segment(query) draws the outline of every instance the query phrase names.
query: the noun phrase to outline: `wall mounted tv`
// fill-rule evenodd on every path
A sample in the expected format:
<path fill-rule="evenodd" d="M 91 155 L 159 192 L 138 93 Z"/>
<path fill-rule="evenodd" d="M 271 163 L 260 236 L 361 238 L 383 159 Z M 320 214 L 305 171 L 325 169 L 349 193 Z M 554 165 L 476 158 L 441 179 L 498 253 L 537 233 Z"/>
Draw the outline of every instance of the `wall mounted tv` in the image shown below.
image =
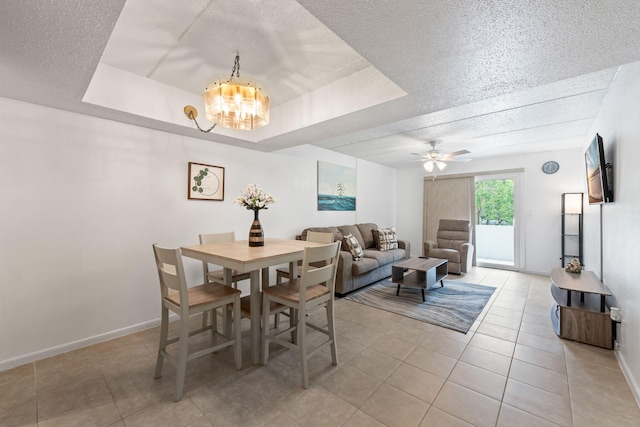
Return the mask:
<path fill-rule="evenodd" d="M 607 168 L 611 166 L 605 162 L 603 141 L 600 135 L 597 134 L 585 152 L 585 159 L 588 194 L 588 199 L 590 204 L 608 203 L 613 201 L 613 194 L 607 178 Z"/>

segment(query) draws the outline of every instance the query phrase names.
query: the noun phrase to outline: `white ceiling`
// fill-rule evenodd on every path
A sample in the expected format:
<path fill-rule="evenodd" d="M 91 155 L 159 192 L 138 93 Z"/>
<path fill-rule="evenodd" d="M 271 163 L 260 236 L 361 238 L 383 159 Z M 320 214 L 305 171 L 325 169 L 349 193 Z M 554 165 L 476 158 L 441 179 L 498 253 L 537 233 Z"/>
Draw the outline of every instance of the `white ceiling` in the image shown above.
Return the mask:
<path fill-rule="evenodd" d="M 591 136 L 587 135 L 619 65 L 640 60 L 640 3 L 635 0 L 600 1 L 564 0 L 537 2 L 363 1 L 261 0 L 191 0 L 183 3 L 170 0 L 111 0 L 107 2 L 87 2 L 83 0 L 7 0 L 0 8 L 0 96 L 42 104 L 171 132 L 268 152 L 301 144 L 311 144 L 393 167 L 417 167 L 410 152 L 426 152 L 425 140 L 438 139 L 444 152 L 468 149 L 472 158 L 582 146 Z M 241 77 L 258 79 L 272 97 L 271 124 L 257 131 L 235 131 L 217 128 L 209 135 L 198 132 L 182 113 L 183 105 L 192 104 L 202 111 L 202 89 L 216 77 L 230 74 L 236 52 L 240 53 Z"/>

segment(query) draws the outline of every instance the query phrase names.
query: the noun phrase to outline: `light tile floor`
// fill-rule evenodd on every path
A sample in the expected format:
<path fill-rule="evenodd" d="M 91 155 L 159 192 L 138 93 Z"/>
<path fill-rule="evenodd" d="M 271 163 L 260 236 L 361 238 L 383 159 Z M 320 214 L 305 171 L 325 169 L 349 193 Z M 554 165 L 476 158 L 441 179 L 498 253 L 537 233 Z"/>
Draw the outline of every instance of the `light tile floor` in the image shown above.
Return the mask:
<path fill-rule="evenodd" d="M 0 373 L 0 426 L 13 426 L 289 426 L 471 426 L 640 426 L 640 410 L 611 351 L 559 339 L 550 327 L 549 314 L 552 303 L 549 278 L 499 270 L 475 268 L 461 280 L 494 286 L 498 289 L 468 334 L 463 334 L 344 300 L 336 300 L 336 310 L 340 364 L 333 366 L 328 352 L 321 352 L 311 360 L 311 387 L 305 391 L 301 386 L 297 358 L 288 350 L 274 347 L 267 367 L 250 365 L 248 342 L 244 341 L 244 370 L 235 371 L 230 350 L 193 361 L 188 367 L 185 397 L 178 403 L 172 402 L 174 370 L 167 361 L 162 379 L 153 380 L 158 329 L 151 329 Z"/>

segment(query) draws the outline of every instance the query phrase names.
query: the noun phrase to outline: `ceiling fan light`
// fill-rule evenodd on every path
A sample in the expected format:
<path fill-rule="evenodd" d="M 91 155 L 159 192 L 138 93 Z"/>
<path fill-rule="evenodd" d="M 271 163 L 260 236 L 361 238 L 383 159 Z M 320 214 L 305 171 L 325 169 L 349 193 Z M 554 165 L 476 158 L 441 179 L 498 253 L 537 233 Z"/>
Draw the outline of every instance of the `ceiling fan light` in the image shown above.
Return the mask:
<path fill-rule="evenodd" d="M 428 161 L 424 163 L 423 166 L 425 170 L 425 171 L 429 172 L 433 172 L 434 166 L 434 165 L 433 161 Z"/>
<path fill-rule="evenodd" d="M 435 161 L 435 163 L 439 170 L 444 170 L 446 168 L 447 164 L 441 161 Z"/>

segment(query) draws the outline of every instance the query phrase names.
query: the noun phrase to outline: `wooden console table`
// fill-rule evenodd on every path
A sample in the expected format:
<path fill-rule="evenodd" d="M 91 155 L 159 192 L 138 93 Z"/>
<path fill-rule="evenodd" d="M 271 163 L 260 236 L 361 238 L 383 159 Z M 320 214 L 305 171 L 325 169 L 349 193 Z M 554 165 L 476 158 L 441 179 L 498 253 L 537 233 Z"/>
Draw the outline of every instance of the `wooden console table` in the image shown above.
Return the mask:
<path fill-rule="evenodd" d="M 551 273 L 551 292 L 556 304 L 552 307 L 551 314 L 552 325 L 556 333 L 563 338 L 593 345 L 610 349 L 612 348 L 611 321 L 609 311 L 605 304 L 605 297 L 612 295 L 592 271 L 584 270 L 580 274 L 568 273 L 562 268 L 554 268 Z M 579 294 L 579 299 L 572 298 L 573 293 Z"/>

